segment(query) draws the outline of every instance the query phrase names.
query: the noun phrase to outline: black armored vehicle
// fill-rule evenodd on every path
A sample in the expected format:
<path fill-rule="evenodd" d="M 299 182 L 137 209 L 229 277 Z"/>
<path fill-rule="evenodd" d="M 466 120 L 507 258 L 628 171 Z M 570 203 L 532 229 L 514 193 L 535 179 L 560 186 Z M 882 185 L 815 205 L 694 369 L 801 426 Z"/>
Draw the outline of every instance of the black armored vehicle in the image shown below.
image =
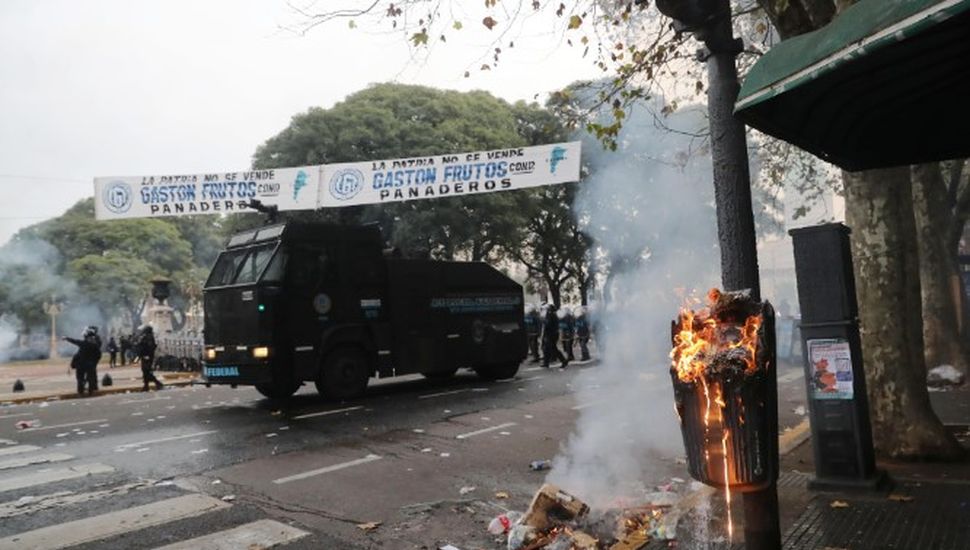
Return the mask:
<path fill-rule="evenodd" d="M 305 382 L 313 381 L 321 394 L 339 400 L 363 394 L 370 378 L 419 373 L 429 377 L 449 377 L 462 367 L 470 367 L 487 380 L 514 377 L 528 349 L 523 323 L 523 287 L 486 263 L 402 259 L 385 252 L 378 227 L 352 227 L 291 222 L 265 226 L 234 235 L 216 262 L 204 287 L 204 374 L 207 384 L 254 385 L 261 394 L 278 400 L 291 396 Z"/>

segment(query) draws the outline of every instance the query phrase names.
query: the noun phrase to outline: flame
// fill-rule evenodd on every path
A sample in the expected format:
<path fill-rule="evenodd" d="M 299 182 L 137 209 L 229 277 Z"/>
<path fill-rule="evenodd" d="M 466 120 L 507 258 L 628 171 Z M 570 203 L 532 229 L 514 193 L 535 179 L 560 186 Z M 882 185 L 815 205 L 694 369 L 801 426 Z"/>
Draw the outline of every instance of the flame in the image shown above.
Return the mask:
<path fill-rule="evenodd" d="M 721 351 L 743 348 L 747 352 L 743 357 L 746 374 L 753 374 L 757 369 L 756 355 L 757 351 L 758 333 L 762 323 L 762 318 L 760 314 L 749 316 L 739 329 L 734 329 L 733 324 L 720 321 L 711 315 L 709 310 L 694 311 L 688 308 L 681 308 L 678 331 L 674 336 L 674 347 L 670 353 L 674 369 L 682 382 L 692 382 L 704 377 L 709 365 L 709 360 Z M 712 289 L 708 294 L 711 306 L 715 304 L 720 295 L 719 291 Z"/>

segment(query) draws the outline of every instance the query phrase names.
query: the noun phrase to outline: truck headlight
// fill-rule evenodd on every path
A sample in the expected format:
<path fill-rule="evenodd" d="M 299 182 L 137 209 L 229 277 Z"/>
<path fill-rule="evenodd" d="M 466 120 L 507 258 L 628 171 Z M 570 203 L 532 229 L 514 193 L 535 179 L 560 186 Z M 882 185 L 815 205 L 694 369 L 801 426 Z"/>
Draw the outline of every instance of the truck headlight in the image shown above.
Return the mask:
<path fill-rule="evenodd" d="M 206 348 L 204 352 L 204 354 L 205 360 L 210 361 L 214 361 L 216 358 L 216 352 L 215 348 Z"/>
<path fill-rule="evenodd" d="M 269 355 L 269 348 L 264 346 L 259 347 L 252 348 L 252 356 L 257 359 L 266 359 Z"/>

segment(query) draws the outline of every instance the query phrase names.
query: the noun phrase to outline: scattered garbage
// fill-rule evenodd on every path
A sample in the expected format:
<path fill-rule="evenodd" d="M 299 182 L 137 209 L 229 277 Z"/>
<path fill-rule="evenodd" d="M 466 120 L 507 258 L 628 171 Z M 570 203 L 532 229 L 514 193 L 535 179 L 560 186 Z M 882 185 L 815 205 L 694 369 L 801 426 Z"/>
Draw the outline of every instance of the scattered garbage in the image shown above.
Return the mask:
<path fill-rule="evenodd" d="M 16 393 L 25 391 L 25 387 L 23 383 L 20 379 L 17 379 L 14 384 L 13 387 L 13 392 Z"/>
<path fill-rule="evenodd" d="M 462 486 L 459 491 L 460 495 L 465 495 L 470 493 L 476 490 L 476 486 Z"/>
<path fill-rule="evenodd" d="M 221 496 L 221 500 L 227 502 L 231 502 L 235 500 L 237 496 L 233 495 L 226 495 L 222 497 Z"/>
<path fill-rule="evenodd" d="M 450 544 L 447 544 L 439 547 L 438 550 L 460 550 L 459 548 L 455 546 Z"/>
<path fill-rule="evenodd" d="M 805 416 L 806 412 L 806 409 L 804 405 L 800 405 L 793 409 L 794 414 L 798 415 L 799 416 Z"/>
<path fill-rule="evenodd" d="M 371 522 L 362 523 L 355 525 L 360 529 L 365 532 L 369 532 L 374 530 L 378 528 L 383 522 L 377 521 L 373 521 Z"/>
<path fill-rule="evenodd" d="M 450 457 L 450 453 L 446 452 L 443 452 L 438 455 L 441 457 L 446 458 Z"/>
<path fill-rule="evenodd" d="M 45 408 L 49 406 L 49 403 L 45 401 L 43 402 L 41 402 L 38 406 L 38 408 Z"/>
<path fill-rule="evenodd" d="M 963 384 L 965 380 L 965 375 L 951 365 L 940 365 L 929 370 L 927 377 L 927 385 L 932 387 L 955 386 Z"/>
<path fill-rule="evenodd" d="M 907 495 L 899 494 L 897 493 L 893 493 L 887 496 L 888 500 L 898 502 L 910 502 L 914 500 L 914 497 Z"/>
<path fill-rule="evenodd" d="M 268 433 L 264 436 L 267 438 L 273 438 L 278 436 L 278 434 L 276 433 Z"/>
<path fill-rule="evenodd" d="M 212 481 L 211 484 L 216 485 L 220 484 L 223 482 L 219 479 L 216 479 Z"/>
<path fill-rule="evenodd" d="M 510 498 L 510 494 L 508 492 L 504 491 L 499 491 L 495 493 L 495 497 L 499 499 L 506 499 Z"/>
<path fill-rule="evenodd" d="M 16 423 L 16 429 L 26 429 L 33 428 L 41 426 L 41 422 L 38 420 L 21 420 Z"/>
<path fill-rule="evenodd" d="M 849 504 L 847 502 L 839 500 L 835 500 L 830 503 L 830 507 L 834 509 L 849 508 Z"/>
<path fill-rule="evenodd" d="M 101 382 L 102 386 L 107 387 L 112 386 L 113 384 L 113 380 L 110 374 L 106 373 L 103 377 Z"/>
<path fill-rule="evenodd" d="M 551 469 L 552 465 L 551 460 L 537 460 L 530 463 L 530 469 L 534 471 L 540 471 L 547 470 Z"/>
<path fill-rule="evenodd" d="M 514 524 L 523 516 L 520 512 L 510 511 L 493 518 L 487 527 L 488 533 L 495 535 L 501 535 L 509 532 Z"/>
<path fill-rule="evenodd" d="M 280 410 L 273 410 L 275 411 L 271 411 L 271 415 L 274 416 L 278 416 L 282 415 L 282 411 Z"/>

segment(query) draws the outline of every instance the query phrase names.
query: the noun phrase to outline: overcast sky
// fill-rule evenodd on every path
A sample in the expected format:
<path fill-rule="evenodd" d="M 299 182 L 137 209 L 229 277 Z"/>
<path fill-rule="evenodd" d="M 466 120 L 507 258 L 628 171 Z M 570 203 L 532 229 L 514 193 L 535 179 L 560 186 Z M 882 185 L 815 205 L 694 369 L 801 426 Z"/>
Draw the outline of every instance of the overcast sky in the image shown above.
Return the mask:
<path fill-rule="evenodd" d="M 284 29 L 301 20 L 283 0 L 107 0 L 93 1 L 1 0 L 0 5 L 0 244 L 21 227 L 59 214 L 76 201 L 93 193 L 92 177 L 171 173 L 190 173 L 248 168 L 254 148 L 287 125 L 291 116 L 312 106 L 327 107 L 372 83 L 393 81 L 462 90 L 483 89 L 508 100 L 544 98 L 547 93 L 578 79 L 596 77 L 591 62 L 560 42 L 561 35 L 543 18 L 528 19 L 503 41 L 515 40 L 496 71 L 478 71 L 495 35 L 482 27 L 481 1 L 464 3 L 470 12 L 455 14 L 466 26 L 443 47 L 436 47 L 427 62 L 415 61 L 399 34 L 379 31 L 362 19 L 354 30 L 343 20 L 316 28 L 303 36 Z M 317 2 L 317 6 L 366 5 L 370 0 Z M 472 78 L 462 77 L 470 68 Z"/>

